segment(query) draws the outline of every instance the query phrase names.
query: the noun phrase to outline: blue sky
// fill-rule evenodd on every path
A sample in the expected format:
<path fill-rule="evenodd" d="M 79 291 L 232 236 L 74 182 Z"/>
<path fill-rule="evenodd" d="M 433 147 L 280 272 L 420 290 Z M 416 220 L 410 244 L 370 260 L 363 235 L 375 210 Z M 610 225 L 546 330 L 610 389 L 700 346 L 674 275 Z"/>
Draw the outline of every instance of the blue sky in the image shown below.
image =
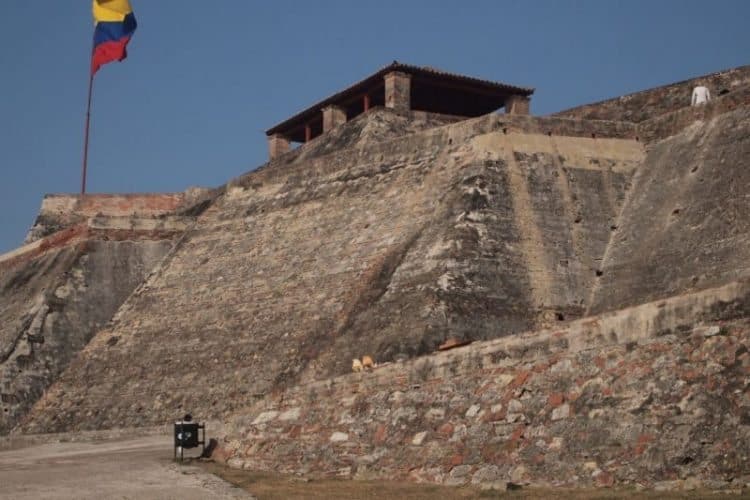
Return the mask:
<path fill-rule="evenodd" d="M 262 164 L 268 156 L 264 130 L 318 100 L 358 80 L 395 59 L 509 83 L 536 87 L 531 112 L 540 114 L 750 63 L 750 1 L 733 1 L 502 1 L 380 0 L 376 2 L 343 1 L 165 0 L 131 0 L 139 26 L 130 46 L 128 60 L 103 67 L 96 76 L 89 167 L 88 192 L 179 192 L 190 186 L 216 186 Z M 0 11 L 0 253 L 19 246 L 46 192 L 78 192 L 92 26 L 89 0 L 1 0 Z"/>

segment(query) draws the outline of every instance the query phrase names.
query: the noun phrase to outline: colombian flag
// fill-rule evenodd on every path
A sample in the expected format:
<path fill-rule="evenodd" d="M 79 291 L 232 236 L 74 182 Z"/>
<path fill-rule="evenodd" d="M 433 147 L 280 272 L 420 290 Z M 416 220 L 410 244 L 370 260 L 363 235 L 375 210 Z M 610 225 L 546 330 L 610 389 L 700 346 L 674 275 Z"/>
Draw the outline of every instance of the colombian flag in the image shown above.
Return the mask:
<path fill-rule="evenodd" d="M 95 23 L 95 28 L 91 68 L 92 76 L 104 64 L 114 61 L 121 61 L 127 57 L 126 47 L 136 28 L 137 24 L 129 0 L 93 0 L 93 15 Z"/>

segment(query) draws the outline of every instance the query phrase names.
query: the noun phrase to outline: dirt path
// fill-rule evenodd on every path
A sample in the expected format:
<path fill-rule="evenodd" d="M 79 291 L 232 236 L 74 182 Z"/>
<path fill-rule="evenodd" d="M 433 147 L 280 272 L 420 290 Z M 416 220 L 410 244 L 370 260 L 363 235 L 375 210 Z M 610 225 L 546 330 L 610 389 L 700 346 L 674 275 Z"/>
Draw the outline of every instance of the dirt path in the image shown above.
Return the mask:
<path fill-rule="evenodd" d="M 47 499 L 182 499 L 186 500 L 252 498 L 249 494 L 231 485 L 193 465 L 179 465 L 172 462 L 171 438 L 162 436 L 151 436 L 139 439 L 84 443 L 58 443 L 44 444 L 6 451 L 0 451 L 0 499 L 28 500 Z"/>

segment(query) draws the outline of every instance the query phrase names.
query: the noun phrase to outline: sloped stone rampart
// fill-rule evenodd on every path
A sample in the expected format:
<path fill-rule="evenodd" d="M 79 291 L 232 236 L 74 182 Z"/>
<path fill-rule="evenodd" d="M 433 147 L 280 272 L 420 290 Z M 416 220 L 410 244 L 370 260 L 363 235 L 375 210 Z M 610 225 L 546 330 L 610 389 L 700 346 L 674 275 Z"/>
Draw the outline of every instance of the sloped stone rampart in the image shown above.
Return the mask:
<path fill-rule="evenodd" d="M 677 135 L 652 144 L 643 165 L 635 176 L 604 257 L 589 309 L 593 314 L 697 290 L 714 287 L 734 279 L 750 276 L 750 204 L 747 194 L 750 190 L 750 108 L 742 107 L 731 111 L 693 123 Z"/>
<path fill-rule="evenodd" d="M 750 322 L 750 285 L 747 281 L 573 322 L 565 327 L 477 343 L 405 363 L 389 364 L 368 372 L 305 384 L 271 395 L 228 421 L 218 456 L 235 468 L 363 478 L 381 477 L 402 478 L 453 485 L 522 483 L 581 486 L 637 485 L 662 488 L 702 487 L 743 487 L 750 479 Z"/>
<path fill-rule="evenodd" d="M 98 334 L 22 426 L 25 431 L 105 428 L 117 425 L 149 425 L 163 423 L 188 410 L 205 418 L 222 418 L 254 399 L 301 381 L 348 372 L 352 357 L 368 353 L 384 361 L 429 353 L 448 338 L 470 339 L 493 338 L 580 316 L 597 259 L 601 256 L 630 178 L 643 156 L 642 146 L 632 139 L 606 138 L 623 132 L 616 123 L 594 123 L 595 137 L 569 120 L 487 116 L 385 140 L 391 118 L 399 131 L 401 116 L 382 110 L 338 128 L 339 138 L 354 145 L 332 152 L 300 151 L 232 181 L 181 240 L 177 249 L 119 310 L 112 324 Z M 545 133 L 553 125 L 558 132 L 573 126 L 581 135 L 567 138 Z M 360 134 L 375 133 L 372 142 Z M 95 388 L 83 382 L 96 378 Z"/>
<path fill-rule="evenodd" d="M 104 326 L 121 304 L 172 246 L 171 233 L 167 237 L 143 239 L 118 241 L 120 234 L 86 233 L 78 239 L 66 241 L 43 251 L 32 253 L 0 265 L 0 388 L 0 435 L 10 431 L 97 331 Z"/>
<path fill-rule="evenodd" d="M 0 256 L 0 434 L 6 433 L 17 424 L 36 401 L 98 330 L 110 320 L 117 309 L 173 247 L 173 243 L 194 221 L 194 217 L 171 215 L 170 210 L 192 204 L 208 193 L 196 190 L 181 195 L 149 195 L 87 196 L 83 201 L 77 196 L 47 196 L 43 205 L 41 219 L 57 221 L 62 228 Z"/>

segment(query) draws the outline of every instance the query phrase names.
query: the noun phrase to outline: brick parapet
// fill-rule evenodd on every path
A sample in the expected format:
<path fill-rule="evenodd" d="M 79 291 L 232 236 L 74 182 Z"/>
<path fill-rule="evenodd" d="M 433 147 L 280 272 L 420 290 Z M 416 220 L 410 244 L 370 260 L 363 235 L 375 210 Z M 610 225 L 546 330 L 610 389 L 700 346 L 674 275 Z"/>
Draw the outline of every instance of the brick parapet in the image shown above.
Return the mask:
<path fill-rule="evenodd" d="M 181 193 L 89 194 L 83 197 L 73 194 L 49 194 L 45 195 L 38 215 L 24 242 L 29 243 L 71 226 L 82 223 L 93 217 L 130 217 L 135 219 L 162 218 L 172 214 L 189 213 L 194 207 L 212 199 L 215 195 L 211 189 L 191 188 Z"/>
<path fill-rule="evenodd" d="M 117 216 L 137 215 L 142 216 L 157 216 L 174 211 L 185 202 L 185 193 L 126 193 L 124 194 L 89 194 L 82 197 L 71 194 L 50 194 L 45 196 L 42 207 L 42 212 L 50 205 L 57 207 L 64 207 L 81 215 L 87 217 L 98 215 Z"/>

